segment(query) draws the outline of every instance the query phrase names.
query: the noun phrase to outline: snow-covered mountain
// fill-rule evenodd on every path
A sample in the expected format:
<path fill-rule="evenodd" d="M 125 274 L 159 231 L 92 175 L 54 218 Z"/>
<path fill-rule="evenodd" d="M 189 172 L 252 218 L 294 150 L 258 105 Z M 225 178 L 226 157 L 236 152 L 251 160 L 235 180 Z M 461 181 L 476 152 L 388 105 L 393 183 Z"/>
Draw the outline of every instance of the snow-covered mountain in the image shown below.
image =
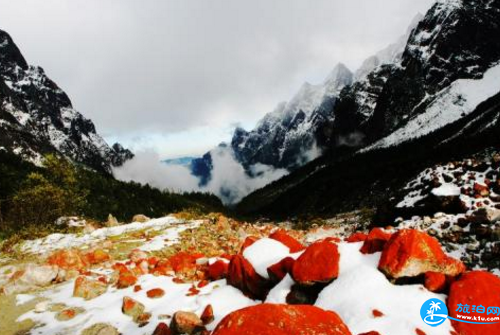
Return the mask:
<path fill-rule="evenodd" d="M 132 153 L 117 143 L 110 147 L 97 132 L 93 123 L 73 108 L 70 99 L 62 89 L 47 76 L 42 68 L 29 65 L 12 39 L 5 31 L 0 31 L 0 149 L 17 154 L 30 161 L 40 164 L 43 154 L 53 152 L 61 154 L 76 162 L 81 163 L 99 171 L 111 172 L 111 167 L 121 165 L 125 161 L 133 157 Z"/>
<path fill-rule="evenodd" d="M 500 1 L 460 0 L 438 0 L 410 33 L 403 54 L 395 58 L 396 62 L 378 65 L 373 70 L 342 90 L 329 114 L 335 116 L 333 122 L 325 124 L 323 133 L 331 135 L 320 144 L 327 155 L 320 161 L 298 170 L 292 175 L 249 197 L 241 207 L 247 210 L 279 208 L 285 211 L 301 211 L 300 199 L 305 192 L 312 192 L 307 203 L 308 209 L 320 210 L 339 209 L 345 206 L 360 205 L 360 201 L 369 206 L 391 195 L 389 190 L 397 189 L 416 167 L 424 169 L 425 165 L 437 163 L 441 159 L 459 158 L 500 143 L 500 38 Z M 344 182 L 344 178 L 350 180 L 349 189 Z"/>
<path fill-rule="evenodd" d="M 247 131 L 242 128 L 237 128 L 233 135 L 230 145 L 235 159 L 250 171 L 250 167 L 257 164 L 267 165 L 276 168 L 294 169 L 312 160 L 320 155 L 321 151 L 316 142 L 318 132 L 322 131 L 322 124 L 333 122 L 334 116 L 326 112 L 332 108 L 335 103 L 336 98 L 344 87 L 352 84 L 353 74 L 344 64 L 338 63 L 322 83 L 315 85 L 305 82 L 289 102 L 280 102 L 276 108 L 261 119 L 253 130 Z M 209 152 L 202 157 L 192 161 L 192 173 L 201 178 L 201 183 L 204 184 L 209 180 L 212 167 L 211 154 Z"/>

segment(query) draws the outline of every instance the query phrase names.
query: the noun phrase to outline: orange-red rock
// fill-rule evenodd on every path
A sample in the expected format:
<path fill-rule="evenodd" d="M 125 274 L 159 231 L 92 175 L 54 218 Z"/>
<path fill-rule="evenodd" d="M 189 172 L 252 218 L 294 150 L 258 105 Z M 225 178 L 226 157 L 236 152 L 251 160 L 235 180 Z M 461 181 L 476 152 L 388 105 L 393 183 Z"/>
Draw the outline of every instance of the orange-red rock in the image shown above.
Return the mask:
<path fill-rule="evenodd" d="M 500 307 L 500 278 L 490 273 L 481 271 L 473 271 L 464 274 L 456 281 L 451 284 L 447 305 L 450 316 L 457 318 L 457 314 L 465 315 L 474 317 L 500 317 L 498 314 L 500 311 L 496 309 L 496 313 L 487 315 L 487 307 Z M 496 335 L 500 334 L 500 323 L 489 325 L 479 325 L 460 322 L 451 320 L 452 324 L 457 332 L 461 335 Z M 457 312 L 458 304 L 469 305 L 469 309 L 470 313 L 463 313 Z M 473 304 L 475 308 L 480 305 L 485 308 L 484 313 L 471 312 Z"/>
<path fill-rule="evenodd" d="M 225 278 L 227 277 L 229 267 L 229 263 L 226 262 L 222 260 L 217 260 L 217 261 L 210 265 L 209 265 L 207 273 L 208 279 L 213 280 L 217 280 Z"/>
<path fill-rule="evenodd" d="M 84 257 L 76 250 L 70 249 L 66 250 L 59 250 L 50 255 L 47 260 L 48 264 L 57 266 L 60 268 L 67 270 L 84 270 L 88 265 Z"/>
<path fill-rule="evenodd" d="M 172 335 L 172 332 L 169 326 L 166 324 L 162 322 L 160 322 L 155 329 L 152 335 Z"/>
<path fill-rule="evenodd" d="M 338 277 L 339 267 L 339 252 L 336 244 L 330 242 L 322 241 L 313 244 L 308 247 L 294 263 L 292 269 L 292 277 L 297 283 L 306 285 L 313 284 L 317 282 L 326 283 Z"/>
<path fill-rule="evenodd" d="M 192 254 L 184 252 L 180 252 L 168 258 L 168 260 L 174 272 L 181 272 L 188 271 L 196 269 L 196 260 L 203 257 L 203 254 Z"/>
<path fill-rule="evenodd" d="M 372 311 L 372 315 L 376 318 L 384 316 L 384 313 L 376 309 L 375 309 L 373 310 Z"/>
<path fill-rule="evenodd" d="M 341 335 L 352 335 L 347 327 L 336 313 L 330 311 L 326 311 L 314 306 L 304 305 L 259 304 L 254 306 L 241 309 L 234 312 L 226 316 L 217 326 L 212 335 L 281 335 L 304 334 Z"/>
<path fill-rule="evenodd" d="M 418 328 L 415 329 L 415 334 L 418 335 L 426 335 L 426 333 L 420 329 Z"/>
<path fill-rule="evenodd" d="M 358 334 L 359 335 L 381 335 L 379 332 L 375 331 L 371 331 L 367 332 Z"/>
<path fill-rule="evenodd" d="M 299 252 L 300 251 L 305 249 L 305 246 L 287 233 L 284 229 L 279 229 L 270 235 L 269 238 L 276 240 L 280 242 L 289 248 L 291 253 Z"/>
<path fill-rule="evenodd" d="M 227 280 L 228 284 L 240 289 L 243 293 L 253 298 L 262 299 L 266 296 L 270 288 L 270 282 L 261 277 L 255 270 L 248 260 L 247 260 L 241 255 L 235 255 L 230 262 Z"/>
<path fill-rule="evenodd" d="M 446 275 L 443 274 L 438 272 L 426 272 L 424 278 L 424 285 L 429 291 L 436 292 L 442 292 L 446 289 L 447 285 L 447 280 Z"/>
<path fill-rule="evenodd" d="M 210 324 L 210 323 L 214 321 L 214 314 L 212 305 L 208 304 L 210 305 L 207 305 L 202 313 L 201 317 L 200 317 L 204 325 Z"/>
<path fill-rule="evenodd" d="M 295 260 L 291 257 L 286 257 L 279 262 L 275 264 L 270 266 L 267 270 L 269 277 L 272 281 L 277 282 L 281 281 L 287 274 L 291 273 Z"/>
<path fill-rule="evenodd" d="M 135 285 L 138 279 L 132 272 L 128 271 L 129 272 L 124 272 L 120 273 L 118 279 L 117 284 L 117 288 L 121 289 L 129 287 Z"/>
<path fill-rule="evenodd" d="M 443 251 L 438 241 L 426 233 L 412 229 L 404 229 L 395 233 L 387 243 L 382 253 L 378 266 L 380 270 L 390 277 L 395 278 L 417 276 L 429 271 L 437 272 L 451 276 L 455 276 L 465 271 L 465 265 L 460 261 L 447 256 Z"/>
<path fill-rule="evenodd" d="M 376 252 L 382 251 L 387 241 L 391 238 L 392 234 L 386 232 L 380 228 L 375 228 L 370 231 L 360 250 L 361 253 L 366 254 L 372 254 Z"/>
<path fill-rule="evenodd" d="M 101 249 L 97 249 L 95 250 L 90 252 L 86 254 L 85 255 L 85 259 L 88 263 L 92 265 L 102 263 L 110 260 L 111 258 L 109 254 L 103 250 Z"/>
<path fill-rule="evenodd" d="M 155 298 L 159 298 L 164 296 L 165 292 L 163 289 L 159 288 L 153 288 L 155 289 L 151 289 L 146 292 L 148 298 L 154 299 Z"/>
<path fill-rule="evenodd" d="M 366 240 L 368 235 L 364 233 L 360 232 L 356 232 L 344 240 L 349 243 L 363 242 Z"/>

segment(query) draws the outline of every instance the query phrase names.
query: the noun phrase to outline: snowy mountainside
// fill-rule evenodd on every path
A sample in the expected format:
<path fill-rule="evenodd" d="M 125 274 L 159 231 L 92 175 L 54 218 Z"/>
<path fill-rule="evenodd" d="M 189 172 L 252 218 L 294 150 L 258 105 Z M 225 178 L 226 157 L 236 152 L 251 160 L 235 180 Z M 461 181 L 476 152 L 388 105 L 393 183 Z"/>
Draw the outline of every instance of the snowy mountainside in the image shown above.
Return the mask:
<path fill-rule="evenodd" d="M 352 73 L 342 64 L 338 64 L 327 77 L 322 84 L 316 85 L 305 83 L 289 102 L 280 103 L 274 111 L 264 116 L 250 133 L 242 129 L 237 129 L 234 134 L 231 145 L 238 159 L 245 166 L 260 163 L 277 167 L 292 168 L 299 166 L 308 161 L 307 153 L 315 149 L 315 134 L 320 123 L 329 121 L 333 121 L 334 116 L 321 114 L 320 108 L 325 101 L 332 105 L 342 89 L 352 83 Z"/>
<path fill-rule="evenodd" d="M 392 195 L 416 169 L 422 169 L 443 159 L 459 159 L 500 143 L 500 88 L 499 83 L 500 41 L 497 37 L 500 32 L 500 3 L 496 1 L 441 0 L 436 2 L 412 31 L 399 63 L 378 66 L 361 81 L 356 82 L 342 91 L 331 113 L 336 118 L 324 131 L 332 135 L 325 141 L 327 149 L 323 159 L 297 170 L 293 175 L 249 196 L 240 207 L 243 211 L 261 209 L 283 213 L 289 212 L 351 210 L 361 202 L 369 206 L 382 203 Z M 307 204 L 300 202 L 300 194 L 311 192 Z M 347 178 L 360 180 L 347 186 L 343 180 Z"/>
<path fill-rule="evenodd" d="M 93 123 L 73 108 L 70 100 L 66 93 L 51 80 L 47 76 L 42 68 L 29 65 L 12 39 L 5 31 L 0 30 L 0 126 L 2 130 L 0 137 L 0 147 L 4 150 L 15 153 L 32 162 L 40 163 L 43 154 L 53 152 L 61 154 L 76 162 L 81 163 L 99 171 L 111 172 L 111 167 L 121 165 L 125 161 L 133 157 L 132 153 L 118 144 L 109 146 L 97 132 Z"/>

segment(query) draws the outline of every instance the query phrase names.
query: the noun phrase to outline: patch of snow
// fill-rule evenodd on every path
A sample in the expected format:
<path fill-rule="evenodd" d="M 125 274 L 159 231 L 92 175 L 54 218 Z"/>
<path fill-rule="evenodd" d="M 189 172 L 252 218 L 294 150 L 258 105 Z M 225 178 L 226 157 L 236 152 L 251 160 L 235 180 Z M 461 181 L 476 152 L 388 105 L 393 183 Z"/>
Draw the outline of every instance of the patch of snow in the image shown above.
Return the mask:
<path fill-rule="evenodd" d="M 22 305 L 27 303 L 31 301 L 37 297 L 35 295 L 27 294 L 18 294 L 16 297 L 16 305 Z"/>
<path fill-rule="evenodd" d="M 243 254 L 244 258 L 250 262 L 257 273 L 264 278 L 268 279 L 269 277 L 267 270 L 268 267 L 278 262 L 290 254 L 290 249 L 280 242 L 269 238 L 262 238 L 255 242 L 244 250 Z"/>
<path fill-rule="evenodd" d="M 77 247 L 86 244 L 94 243 L 105 239 L 111 236 L 116 236 L 135 231 L 147 229 L 161 230 L 170 228 L 173 232 L 168 232 L 164 235 L 165 239 L 171 239 L 168 243 L 175 243 L 178 237 L 179 232 L 186 229 L 198 227 L 203 221 L 195 221 L 187 222 L 168 215 L 167 217 L 151 220 L 145 223 L 141 223 L 137 222 L 113 227 L 98 229 L 91 233 L 82 235 L 72 234 L 62 234 L 58 233 L 49 235 L 43 238 L 24 242 L 20 249 L 26 253 L 41 254 L 60 249 Z M 154 239 L 143 244 L 144 250 L 154 250 L 162 244 L 167 246 L 167 242 Z"/>
<path fill-rule="evenodd" d="M 286 298 L 291 290 L 291 288 L 295 283 L 288 273 L 276 286 L 272 288 L 265 300 L 266 303 L 279 304 L 286 304 Z"/>
<path fill-rule="evenodd" d="M 74 280 L 63 284 L 54 289 L 43 292 L 40 296 L 49 300 L 53 303 L 63 303 L 69 306 L 85 308 L 85 312 L 68 321 L 60 322 L 54 319 L 55 313 L 48 311 L 41 313 L 29 312 L 21 316 L 18 321 L 30 319 L 41 324 L 36 330 L 36 334 L 79 334 L 83 329 L 100 322 L 111 324 L 118 329 L 120 333 L 130 335 L 152 334 L 159 321 L 169 323 L 169 319 L 165 320 L 160 316 L 171 315 L 180 310 L 194 312 L 200 315 L 205 307 L 209 304 L 213 305 L 215 321 L 208 325 L 208 329 L 213 329 L 218 322 L 227 314 L 235 310 L 259 303 L 246 297 L 237 289 L 226 285 L 225 280 L 213 282 L 202 288 L 198 296 L 188 296 L 191 284 L 182 284 L 174 283 L 171 277 L 145 275 L 139 278 L 138 284 L 144 289 L 138 293 L 134 292 L 133 287 L 123 289 L 109 288 L 106 293 L 87 302 L 81 298 L 73 297 Z M 145 305 L 146 311 L 152 314 L 150 321 L 146 326 L 140 327 L 132 321 L 130 317 L 122 313 L 121 309 L 124 296 L 129 296 Z M 154 288 L 160 288 L 165 291 L 165 295 L 157 299 L 151 299 L 146 296 L 146 292 Z"/>
<path fill-rule="evenodd" d="M 459 196 L 461 193 L 461 189 L 457 186 L 453 184 L 444 184 L 437 188 L 435 188 L 430 192 L 433 194 L 438 197 L 455 196 Z"/>

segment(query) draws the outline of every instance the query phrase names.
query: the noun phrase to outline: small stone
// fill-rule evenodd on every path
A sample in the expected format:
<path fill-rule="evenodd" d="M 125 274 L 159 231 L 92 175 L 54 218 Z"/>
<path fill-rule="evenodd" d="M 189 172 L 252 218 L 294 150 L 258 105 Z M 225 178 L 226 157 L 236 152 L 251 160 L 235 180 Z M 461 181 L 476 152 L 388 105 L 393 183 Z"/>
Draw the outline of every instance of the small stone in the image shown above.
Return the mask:
<path fill-rule="evenodd" d="M 132 222 L 137 222 L 142 223 L 146 222 L 150 220 L 150 218 L 142 214 L 136 214 L 138 215 L 134 215 L 133 219 L 132 217 Z"/>
<path fill-rule="evenodd" d="M 85 276 L 81 276 L 76 279 L 73 292 L 73 297 L 80 297 L 86 300 L 90 300 L 95 298 L 103 294 L 107 291 L 107 285 L 99 280 L 93 280 Z"/>
<path fill-rule="evenodd" d="M 107 221 L 104 225 L 107 227 L 114 227 L 119 225 L 119 223 L 117 219 L 111 214 L 109 214 L 108 217 Z"/>
<path fill-rule="evenodd" d="M 81 308 L 67 308 L 57 313 L 55 317 L 58 321 L 67 321 L 72 319 L 79 314 L 83 313 L 85 309 Z"/>
<path fill-rule="evenodd" d="M 212 305 L 208 304 L 210 305 L 207 305 L 202 313 L 201 318 L 202 321 L 204 325 L 210 324 L 210 323 L 214 321 L 214 314 Z"/>
<path fill-rule="evenodd" d="M 47 311 L 49 307 L 50 301 L 43 301 L 36 304 L 34 310 L 35 313 L 42 313 Z"/>
<path fill-rule="evenodd" d="M 173 316 L 172 321 L 170 327 L 176 334 L 186 334 L 190 335 L 195 334 L 204 330 L 204 326 L 202 321 L 195 313 L 182 311 L 177 311 Z"/>
<path fill-rule="evenodd" d="M 134 321 L 138 320 L 139 316 L 144 313 L 145 307 L 143 304 L 127 296 L 123 297 L 122 312 L 126 315 L 131 316 L 134 320 Z"/>
<path fill-rule="evenodd" d="M 163 297 L 165 293 L 166 292 L 162 289 L 160 288 L 156 288 L 154 289 L 148 290 L 146 294 L 147 294 L 147 297 L 152 299 L 159 298 Z"/>
<path fill-rule="evenodd" d="M 117 329 L 109 324 L 103 323 L 99 323 L 91 326 L 82 331 L 83 332 L 79 335 L 120 335 L 120 334 Z"/>
<path fill-rule="evenodd" d="M 162 322 L 160 322 L 155 329 L 152 335 L 171 335 L 172 333 L 171 329 L 168 326 L 168 325 Z"/>

